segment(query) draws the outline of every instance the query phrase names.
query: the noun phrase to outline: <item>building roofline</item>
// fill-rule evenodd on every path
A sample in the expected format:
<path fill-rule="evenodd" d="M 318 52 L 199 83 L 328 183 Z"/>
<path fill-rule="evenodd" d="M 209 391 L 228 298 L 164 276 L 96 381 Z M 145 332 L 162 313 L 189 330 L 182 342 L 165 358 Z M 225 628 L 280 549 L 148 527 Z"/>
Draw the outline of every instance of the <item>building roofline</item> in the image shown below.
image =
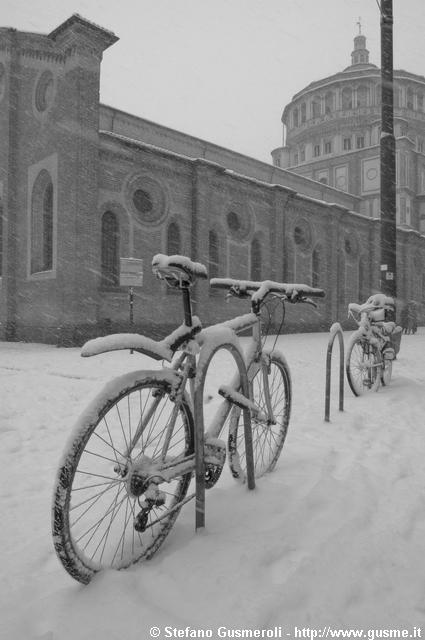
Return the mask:
<path fill-rule="evenodd" d="M 99 133 L 101 137 L 111 140 L 126 147 L 158 153 L 164 156 L 179 159 L 189 164 L 201 163 L 214 168 L 225 174 L 233 176 L 239 179 L 270 188 L 277 188 L 292 193 L 297 194 L 299 197 L 309 201 L 316 200 L 314 197 L 302 193 L 293 187 L 276 182 L 268 181 L 252 176 L 246 175 L 225 166 L 215 161 L 206 158 L 198 157 L 193 157 L 138 140 L 110 131 L 101 130 Z M 269 169 L 282 174 L 286 174 L 289 179 L 293 178 L 310 183 L 319 184 L 314 180 L 287 170 L 274 166 L 241 154 L 236 154 L 265 166 Z M 360 202 L 362 198 L 342 191 L 334 187 L 327 185 L 320 185 L 328 191 L 348 197 L 354 201 Z M 343 204 L 320 200 L 325 205 L 330 205 L 349 211 L 353 211 Z"/>
<path fill-rule="evenodd" d="M 368 65 L 368 68 L 357 68 L 364 65 L 354 65 L 345 70 L 319 80 L 310 83 L 294 95 L 289 103 L 285 107 L 282 114 L 282 123 L 286 116 L 287 112 L 295 101 L 299 100 L 303 96 L 336 83 L 341 82 L 361 80 L 369 78 L 376 78 L 381 79 L 381 69 L 373 65 Z M 409 79 L 413 81 L 424 85 L 425 90 L 425 76 L 399 69 L 393 71 L 394 79 Z"/>
<path fill-rule="evenodd" d="M 208 148 L 221 152 L 225 152 L 243 160 L 250 161 L 271 172 L 271 177 L 269 182 L 260 179 L 253 176 L 246 176 L 252 180 L 259 181 L 266 185 L 273 186 L 272 178 L 275 173 L 286 176 L 290 179 L 295 178 L 300 179 L 308 183 L 312 183 L 317 184 L 317 181 L 311 179 L 300 175 L 272 164 L 227 148 L 169 127 L 104 104 L 100 104 L 100 108 L 109 110 L 113 112 L 117 112 L 132 119 L 157 127 L 163 130 L 183 136 L 191 141 L 200 143 L 204 149 L 204 154 L 207 153 Z M 196 157 L 187 155 L 156 145 L 137 140 L 117 133 L 109 130 L 103 130 L 99 132 L 104 135 L 109 134 L 117 139 L 121 139 L 127 146 L 137 146 L 159 151 L 172 156 L 176 156 L 190 161 L 197 160 L 206 162 L 221 168 L 229 173 L 233 170 L 205 157 Z M 362 198 L 328 185 L 322 185 L 330 192 L 334 192 L 350 198 L 354 201 L 361 202 Z M 293 187 L 287 187 L 280 183 L 276 183 L 277 186 L 293 190 Z"/>

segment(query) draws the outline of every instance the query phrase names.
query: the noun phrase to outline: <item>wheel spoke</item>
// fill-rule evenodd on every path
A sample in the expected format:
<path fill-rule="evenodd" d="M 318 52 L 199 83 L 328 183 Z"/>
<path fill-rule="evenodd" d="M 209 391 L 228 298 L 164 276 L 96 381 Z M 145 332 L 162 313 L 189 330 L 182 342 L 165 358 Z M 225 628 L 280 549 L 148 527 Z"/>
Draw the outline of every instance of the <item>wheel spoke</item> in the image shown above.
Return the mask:
<path fill-rule="evenodd" d="M 146 382 L 139 382 L 132 388 L 127 387 L 105 406 L 99 406 L 94 409 L 100 417 L 97 423 L 88 422 L 84 432 L 84 424 L 79 425 L 80 441 L 73 444 L 65 457 L 64 470 L 57 476 L 63 479 L 56 491 L 55 514 L 56 527 L 55 542 L 59 557 L 72 576 L 86 583 L 96 571 L 105 568 L 123 568 L 146 556 L 152 555 L 170 530 L 183 504 L 193 474 L 189 471 L 158 488 L 164 496 L 165 504 L 152 507 L 148 514 L 147 528 L 143 531 L 136 531 L 134 524 L 141 512 L 145 499 L 142 493 L 139 500 L 130 493 L 132 465 L 138 464 L 137 473 L 143 474 L 145 457 L 148 471 L 164 454 L 166 460 L 184 459 L 185 454 L 193 458 L 193 420 L 190 407 L 185 398 L 179 402 L 176 419 L 172 433 L 166 436 L 175 403 L 169 399 L 169 380 L 153 382 L 148 378 Z M 167 451 L 162 451 L 169 438 Z M 130 450 L 134 445 L 135 449 L 133 456 Z"/>
<path fill-rule="evenodd" d="M 264 383 L 263 372 L 261 367 L 256 368 L 251 387 L 254 401 L 264 414 L 269 415 L 269 408 L 271 408 L 273 417 L 273 425 L 255 418 L 252 421 L 253 450 L 255 474 L 258 477 L 273 469 L 282 448 L 286 435 L 290 410 L 290 386 L 289 373 L 283 364 L 272 356 L 266 387 Z M 244 426 L 241 413 L 236 417 L 231 415 L 230 434 L 232 439 L 229 444 L 230 462 L 234 475 L 238 476 L 240 467 L 243 471 L 246 466 L 246 460 L 244 434 Z M 235 457 L 235 464 L 231 465 L 233 456 Z M 236 452 L 232 445 L 233 441 L 236 445 Z M 270 400 L 265 396 L 270 393 Z"/>
<path fill-rule="evenodd" d="M 354 394 L 359 395 L 371 391 L 376 391 L 379 385 L 382 372 L 382 365 L 380 356 L 377 348 L 365 340 L 353 337 L 348 347 L 347 352 L 346 371 L 349 384 Z"/>
<path fill-rule="evenodd" d="M 75 510 L 86 504 L 91 501 L 95 501 L 89 508 L 90 508 L 104 495 L 118 484 L 118 480 L 114 483 L 110 483 L 108 487 L 102 491 L 98 492 L 98 493 L 93 495 L 79 503 L 76 504 L 70 507 L 70 512 Z M 88 509 L 84 513 L 80 515 L 79 520 L 86 513 Z M 73 526 L 79 521 L 77 520 L 73 522 Z"/>

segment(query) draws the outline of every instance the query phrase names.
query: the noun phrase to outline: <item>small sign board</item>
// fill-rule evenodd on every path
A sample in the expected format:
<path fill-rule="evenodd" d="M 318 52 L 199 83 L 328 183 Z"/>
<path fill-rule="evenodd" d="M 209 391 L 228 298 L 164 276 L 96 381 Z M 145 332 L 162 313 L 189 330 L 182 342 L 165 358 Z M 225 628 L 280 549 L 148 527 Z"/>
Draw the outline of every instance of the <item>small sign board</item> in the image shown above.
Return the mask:
<path fill-rule="evenodd" d="M 386 279 L 389 280 L 394 280 L 394 273 L 390 272 L 387 272 L 386 275 Z"/>
<path fill-rule="evenodd" d="M 134 258 L 120 258 L 120 286 L 139 287 L 143 285 L 143 260 Z"/>

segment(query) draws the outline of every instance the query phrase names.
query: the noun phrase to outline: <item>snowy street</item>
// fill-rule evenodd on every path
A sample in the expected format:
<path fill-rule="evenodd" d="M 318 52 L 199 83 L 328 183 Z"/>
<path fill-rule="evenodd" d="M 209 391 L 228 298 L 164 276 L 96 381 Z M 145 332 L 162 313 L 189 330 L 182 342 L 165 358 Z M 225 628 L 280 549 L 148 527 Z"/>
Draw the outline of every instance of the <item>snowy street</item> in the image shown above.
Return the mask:
<path fill-rule="evenodd" d="M 290 635 L 295 626 L 376 629 L 425 627 L 425 330 L 422 326 L 416 335 L 403 336 L 390 387 L 356 399 L 345 382 L 345 412 L 338 412 L 337 382 L 338 344 L 334 344 L 331 421 L 324 422 L 325 365 L 328 333 L 281 336 L 279 346 L 288 359 L 293 381 L 293 409 L 287 440 L 275 471 L 259 481 L 254 493 L 233 481 L 226 466 L 218 485 L 207 493 L 206 532 L 195 535 L 193 501 L 184 507 L 166 541 L 154 558 L 126 571 L 100 574 L 86 587 L 72 580 L 60 565 L 53 548 L 50 529 L 51 496 L 56 469 L 69 432 L 77 416 L 106 381 L 126 371 L 160 366 L 141 356 L 122 352 L 81 359 L 79 349 L 62 349 L 42 344 L 0 343 L 0 475 L 2 574 L 0 589 L 0 639 L 7 640 L 148 640 L 151 626 L 159 627 L 163 638 L 165 627 L 211 629 L 219 627 L 269 629 L 280 625 Z M 217 380 L 221 385 L 222 371 L 216 370 Z"/>

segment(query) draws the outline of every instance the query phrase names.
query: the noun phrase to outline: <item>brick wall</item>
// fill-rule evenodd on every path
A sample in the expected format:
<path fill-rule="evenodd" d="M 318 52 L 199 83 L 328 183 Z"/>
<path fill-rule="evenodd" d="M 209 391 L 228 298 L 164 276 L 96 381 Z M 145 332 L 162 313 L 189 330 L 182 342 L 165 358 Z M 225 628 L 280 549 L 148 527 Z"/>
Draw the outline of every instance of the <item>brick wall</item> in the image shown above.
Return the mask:
<path fill-rule="evenodd" d="M 111 35 L 77 18 L 45 36 L 0 30 L 0 62 L 7 71 L 7 87 L 0 100 L 0 132 L 6 144 L 0 146 L 0 178 L 5 219 L 3 271 L 0 312 L 0 338 L 76 344 L 96 335 L 130 330 L 128 287 L 103 287 L 101 275 L 102 218 L 107 211 L 115 215 L 119 229 L 119 257 L 143 259 L 143 285 L 134 290 L 134 329 L 159 337 L 182 321 L 181 298 L 153 277 L 150 266 L 154 254 L 167 251 L 167 236 L 170 224 L 177 225 L 180 236 L 180 252 L 208 265 L 210 231 L 218 237 L 218 276 L 250 279 L 253 267 L 252 242 L 260 245 L 261 278 L 312 285 L 313 273 L 327 295 L 317 308 L 287 305 L 287 331 L 327 330 L 333 322 L 346 319 L 348 302 L 357 301 L 379 289 L 379 222 L 351 210 L 351 205 L 359 209 L 359 199 L 260 162 L 99 105 L 100 62 L 103 49 L 114 40 Z M 48 172 L 54 185 L 55 247 L 53 269 L 34 275 L 29 268 L 30 226 L 33 184 L 41 168 Z M 422 301 L 425 294 L 424 270 L 425 238 L 416 232 L 398 230 L 398 289 L 401 298 Z M 234 300 L 225 304 L 222 293 L 212 292 L 203 280 L 193 288 L 194 311 L 209 325 L 248 310 L 246 303 Z M 151 209 L 138 211 L 133 196 L 138 188 L 150 197 Z M 41 93 L 42 78 L 53 78 L 48 94 Z M 44 96 L 48 102 L 45 110 L 36 106 Z M 328 202 L 334 194 L 336 203 Z"/>

